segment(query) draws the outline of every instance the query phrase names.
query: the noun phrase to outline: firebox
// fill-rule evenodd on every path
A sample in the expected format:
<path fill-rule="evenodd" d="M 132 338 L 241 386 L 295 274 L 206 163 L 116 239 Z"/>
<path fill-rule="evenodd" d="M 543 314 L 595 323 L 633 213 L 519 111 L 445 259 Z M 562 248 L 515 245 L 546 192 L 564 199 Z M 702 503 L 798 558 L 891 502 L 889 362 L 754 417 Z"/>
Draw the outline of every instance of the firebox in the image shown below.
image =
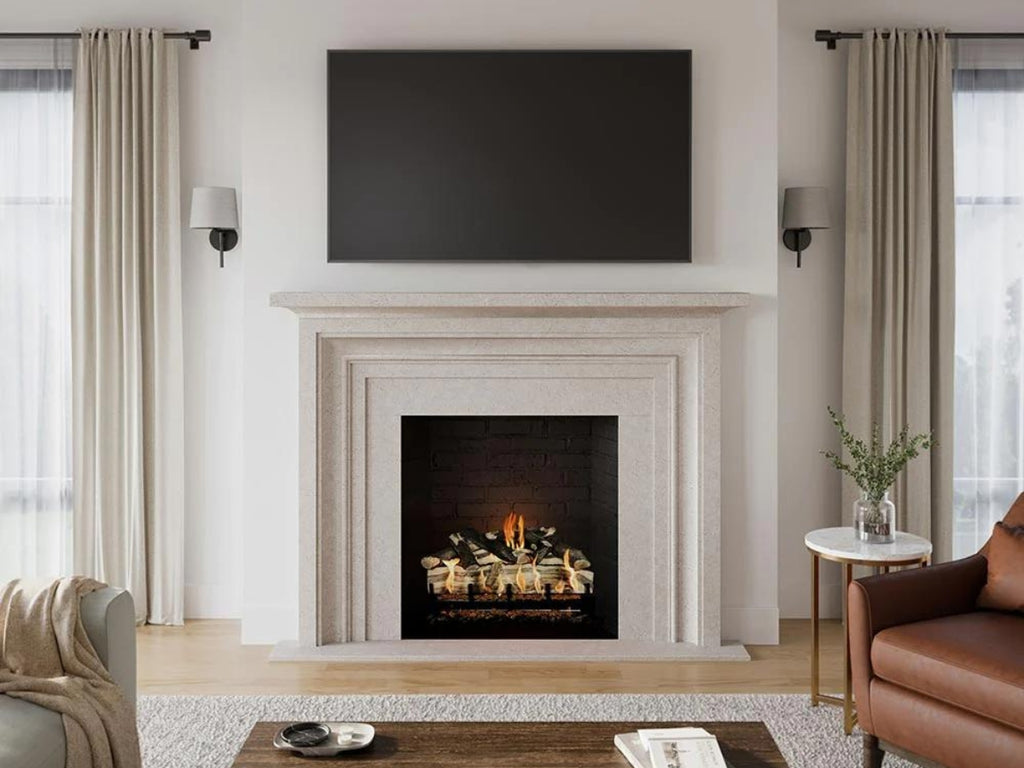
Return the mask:
<path fill-rule="evenodd" d="M 402 416 L 402 513 L 401 517 L 402 635 L 404 639 L 488 638 L 613 639 L 618 637 L 618 420 L 616 416 L 494 416 Z"/>

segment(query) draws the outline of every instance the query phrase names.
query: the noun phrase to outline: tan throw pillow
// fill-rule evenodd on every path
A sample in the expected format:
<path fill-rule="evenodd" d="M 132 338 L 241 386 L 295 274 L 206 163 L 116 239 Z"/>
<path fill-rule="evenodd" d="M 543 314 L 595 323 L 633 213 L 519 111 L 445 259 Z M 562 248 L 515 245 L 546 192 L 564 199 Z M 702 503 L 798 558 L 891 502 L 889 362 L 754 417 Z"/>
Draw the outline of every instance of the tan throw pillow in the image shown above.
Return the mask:
<path fill-rule="evenodd" d="M 988 568 L 987 582 L 979 595 L 977 603 L 979 607 L 1005 611 L 1024 612 L 1024 527 L 1012 527 L 998 521 L 994 527 L 987 554 Z"/>

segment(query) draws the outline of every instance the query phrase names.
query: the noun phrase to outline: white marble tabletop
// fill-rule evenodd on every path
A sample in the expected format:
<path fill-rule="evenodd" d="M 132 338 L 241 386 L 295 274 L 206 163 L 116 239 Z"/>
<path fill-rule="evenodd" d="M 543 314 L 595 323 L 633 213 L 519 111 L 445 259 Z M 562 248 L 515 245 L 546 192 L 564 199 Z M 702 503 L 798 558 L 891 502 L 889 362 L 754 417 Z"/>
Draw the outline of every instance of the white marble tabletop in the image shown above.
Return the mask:
<path fill-rule="evenodd" d="M 907 561 L 928 556 L 932 553 L 932 545 L 927 539 L 903 532 L 897 532 L 895 542 L 886 544 L 870 543 L 859 541 L 852 526 L 816 529 L 806 534 L 805 543 L 808 549 L 828 559 L 853 560 L 865 563 L 876 563 L 880 564 Z"/>

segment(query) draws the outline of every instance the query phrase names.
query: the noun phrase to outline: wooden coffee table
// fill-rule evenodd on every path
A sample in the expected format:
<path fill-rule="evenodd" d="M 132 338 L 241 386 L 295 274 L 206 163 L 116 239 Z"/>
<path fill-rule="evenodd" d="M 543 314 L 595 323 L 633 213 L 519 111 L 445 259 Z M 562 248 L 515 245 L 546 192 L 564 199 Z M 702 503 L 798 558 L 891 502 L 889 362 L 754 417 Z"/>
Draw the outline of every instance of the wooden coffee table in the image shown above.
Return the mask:
<path fill-rule="evenodd" d="M 648 727 L 700 726 L 717 736 L 726 760 L 735 768 L 788 768 L 767 728 L 760 722 L 650 723 L 551 723 L 466 723 L 436 722 L 373 723 L 377 737 L 367 750 L 346 753 L 336 758 L 305 758 L 273 748 L 273 736 L 286 723 L 260 722 L 254 726 L 233 765 L 237 768 L 331 765 L 344 763 L 375 764 L 412 768 L 628 768 L 629 764 L 612 743 L 614 735 Z"/>

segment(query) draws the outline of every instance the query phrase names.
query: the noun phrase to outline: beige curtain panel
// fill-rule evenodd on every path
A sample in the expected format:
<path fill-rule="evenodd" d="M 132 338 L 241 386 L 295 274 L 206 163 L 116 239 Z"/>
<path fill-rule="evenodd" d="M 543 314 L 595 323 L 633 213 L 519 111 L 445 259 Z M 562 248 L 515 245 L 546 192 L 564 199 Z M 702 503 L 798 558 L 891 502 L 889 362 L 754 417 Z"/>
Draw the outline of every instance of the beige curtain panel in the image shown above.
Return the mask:
<path fill-rule="evenodd" d="M 853 431 L 867 436 L 874 421 L 881 425 L 884 438 L 890 439 L 906 422 L 913 432 L 932 431 L 939 443 L 929 454 L 914 461 L 897 481 L 894 497 L 900 529 L 932 539 L 938 560 L 950 558 L 952 515 L 952 455 L 954 291 L 954 221 L 952 61 L 945 33 L 928 30 L 899 30 L 884 39 L 879 31 L 867 32 L 849 48 L 848 83 L 843 410 Z M 844 515 L 858 492 L 850 481 L 844 481 Z"/>
<path fill-rule="evenodd" d="M 84 31 L 78 47 L 74 79 L 74 130 L 72 188 L 72 432 L 74 473 L 73 555 L 76 572 L 131 590 L 139 621 L 161 624 L 183 623 L 183 411 L 177 50 L 157 30 L 135 29 Z"/>

